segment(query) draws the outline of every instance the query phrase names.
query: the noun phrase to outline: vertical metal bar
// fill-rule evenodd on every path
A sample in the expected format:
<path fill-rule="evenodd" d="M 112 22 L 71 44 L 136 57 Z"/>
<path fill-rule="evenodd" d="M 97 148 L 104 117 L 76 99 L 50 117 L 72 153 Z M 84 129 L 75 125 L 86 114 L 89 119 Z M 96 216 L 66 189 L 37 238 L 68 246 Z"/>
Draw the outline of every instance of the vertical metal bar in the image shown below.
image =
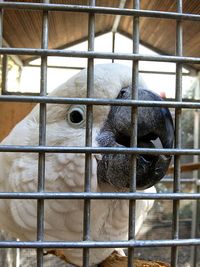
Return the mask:
<path fill-rule="evenodd" d="M 3 47 L 3 9 L 0 9 L 0 47 Z M 2 2 L 4 2 L 4 0 L 0 0 L 0 4 Z"/>
<path fill-rule="evenodd" d="M 86 115 L 86 137 L 85 142 L 86 146 L 92 146 L 92 137 L 93 115 L 93 108 L 92 104 L 87 106 Z M 83 240 L 89 240 L 90 238 L 90 209 L 91 203 L 90 199 L 88 199 L 84 201 L 84 213 L 83 236 Z M 92 154 L 88 152 L 85 156 L 85 180 L 84 191 L 86 192 L 90 192 L 91 188 L 92 163 Z M 87 74 L 87 97 L 89 98 L 93 96 L 94 84 L 94 60 L 95 59 L 92 58 L 88 59 Z M 94 51 L 95 28 L 95 15 L 92 13 L 90 13 L 88 19 L 88 51 Z M 84 247 L 83 252 L 83 267 L 89 267 L 89 249 Z M 89 5 L 91 6 L 95 6 L 95 4 L 96 0 L 89 0 Z"/>
<path fill-rule="evenodd" d="M 173 210 L 172 233 L 172 238 L 177 239 L 179 238 L 179 210 L 180 202 L 179 200 L 175 200 L 174 202 L 173 200 Z M 175 148 L 181 149 L 181 112 L 182 112 L 180 108 L 176 108 L 175 111 Z M 175 155 L 174 160 L 174 178 L 173 191 L 176 192 L 180 192 L 180 175 L 181 177 L 180 159 L 181 159 L 179 155 Z M 176 101 L 182 101 L 182 64 L 178 63 L 176 65 Z M 176 55 L 178 56 L 182 56 L 182 24 L 181 20 L 178 20 L 176 24 Z M 174 246 L 176 247 L 171 248 L 171 265 L 172 267 L 176 267 L 178 263 L 178 247 Z M 177 0 L 177 11 L 178 13 L 182 13 L 182 0 Z"/>
<path fill-rule="evenodd" d="M 115 51 L 115 42 L 116 32 L 112 32 L 112 53 L 116 52 Z M 112 62 L 113 64 L 115 59 L 113 57 Z"/>
<path fill-rule="evenodd" d="M 198 238 L 199 234 L 199 228 L 200 208 L 200 204 L 199 200 L 196 200 L 193 205 L 192 218 L 192 223 L 191 238 Z M 200 112 L 198 109 L 194 111 L 194 148 L 199 148 L 200 142 Z M 198 253 L 199 247 L 197 246 L 192 246 L 191 249 L 191 267 L 196 267 L 198 264 Z M 199 193 L 200 191 L 199 178 L 200 180 L 200 172 L 198 171 L 194 171 L 193 173 L 193 177 L 196 181 L 193 188 L 195 193 Z M 200 95 L 200 74 L 199 72 L 197 77 L 198 79 L 197 85 L 195 89 L 195 99 L 199 99 Z M 198 162 L 199 161 L 199 157 L 198 155 L 194 155 L 194 162 Z"/>
<path fill-rule="evenodd" d="M 0 9 L 0 47 L 3 47 L 3 9 Z M 3 56 L 1 54 L 0 57 L 1 61 L 2 77 L 1 84 L 2 94 L 3 92 L 3 84 L 4 84 L 6 83 L 2 80 L 5 79 L 6 82 L 6 74 L 4 72 Z M 0 2 L 2 2 L 5 0 L 0 0 Z"/>
<path fill-rule="evenodd" d="M 44 237 L 44 200 L 39 199 L 37 202 L 37 239 L 38 241 L 42 241 Z M 40 107 L 40 112 L 39 117 L 40 115 L 39 136 L 39 145 L 45 145 L 46 143 L 46 104 L 41 102 Z M 45 187 L 45 153 L 39 153 L 38 166 L 38 192 L 40 192 L 44 191 Z M 41 70 L 40 91 L 40 95 L 42 96 L 46 96 L 47 92 L 47 57 L 42 55 L 41 60 Z M 47 49 L 48 47 L 48 11 L 44 11 L 43 14 L 42 40 L 41 44 L 41 48 Z M 37 266 L 39 267 L 43 267 L 43 249 L 37 249 Z M 49 3 L 49 1 L 48 0 L 44 0 L 44 3 Z"/>
<path fill-rule="evenodd" d="M 121 16 L 123 15 L 116 15 L 115 18 L 112 29 L 111 32 L 112 30 L 112 51 L 114 54 L 115 50 L 115 41 L 116 33 L 120 23 L 121 19 Z M 119 9 L 123 9 L 125 7 L 126 3 L 127 0 L 120 0 L 119 5 Z M 112 63 L 114 63 L 114 60 L 116 59 L 112 59 Z"/>
<path fill-rule="evenodd" d="M 2 94 L 6 94 L 7 90 L 7 85 L 8 69 L 8 55 L 3 55 L 1 56 L 2 62 L 2 82 L 1 80 L 2 84 Z"/>
<path fill-rule="evenodd" d="M 137 60 L 133 61 L 132 74 L 132 91 L 131 93 L 134 100 L 138 99 L 138 87 L 139 75 L 138 70 L 139 62 L 140 61 Z M 135 239 L 135 200 L 130 200 L 129 203 L 129 240 L 134 239 Z M 137 111 L 137 107 L 132 107 L 132 114 L 131 118 L 132 122 L 131 143 L 131 147 L 137 147 L 137 122 L 138 118 Z M 139 51 L 139 17 L 134 17 L 133 20 L 133 53 L 138 53 Z M 136 155 L 133 155 L 131 159 L 132 161 L 131 173 L 130 182 L 130 192 L 135 192 L 136 190 L 136 175 L 137 159 Z M 134 248 L 129 248 L 128 251 L 128 266 L 130 267 L 134 266 Z M 134 3 L 134 9 L 140 10 L 140 0 L 135 0 Z"/>
<path fill-rule="evenodd" d="M 16 248 L 15 250 L 14 248 L 13 255 L 13 267 L 20 267 L 20 248 Z M 19 241 L 19 239 L 16 240 Z"/>
<path fill-rule="evenodd" d="M 7 83 L 8 65 L 8 56 L 6 55 L 2 55 L 0 56 L 1 60 L 2 72 L 1 89 L 2 89 L 1 93 L 4 94 L 6 93 L 7 89 Z M 0 47 L 3 47 L 3 9 L 0 9 Z M 15 256 L 13 260 L 13 264 L 17 267 L 20 265 L 20 250 L 21 249 L 18 248 L 14 249 L 14 254 Z M 0 0 L 0 2 L 3 2 L 5 0 Z M 10 253 L 9 251 L 8 253 Z"/>

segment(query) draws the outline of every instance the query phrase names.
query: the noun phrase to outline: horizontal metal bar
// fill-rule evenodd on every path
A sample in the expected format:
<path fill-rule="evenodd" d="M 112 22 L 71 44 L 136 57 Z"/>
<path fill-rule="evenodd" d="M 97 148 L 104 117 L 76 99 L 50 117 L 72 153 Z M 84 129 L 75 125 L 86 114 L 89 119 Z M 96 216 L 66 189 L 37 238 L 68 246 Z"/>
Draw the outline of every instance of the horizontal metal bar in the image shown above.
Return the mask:
<path fill-rule="evenodd" d="M 58 69 L 75 70 L 81 70 L 86 68 L 84 67 L 75 67 L 65 66 L 59 65 L 61 66 L 55 65 L 50 65 L 46 66 L 49 68 Z M 30 64 L 25 65 L 25 67 L 31 67 L 38 68 L 42 66 L 39 64 L 32 64 L 28 63 Z M 190 74 L 188 73 L 184 73 L 188 75 Z M 175 74 L 174 72 L 173 74 Z"/>
<path fill-rule="evenodd" d="M 187 63 L 191 63 L 200 64 L 200 58 L 198 57 L 188 57 L 180 56 L 158 55 L 146 55 L 142 54 L 124 53 L 103 52 L 87 51 L 62 50 L 55 49 L 29 48 L 0 48 L 0 54 L 6 54 L 25 55 L 46 56 L 53 56 L 68 57 L 89 58 L 111 59 L 128 60 L 139 60 L 146 61 L 167 62 Z"/>
<path fill-rule="evenodd" d="M 39 10 L 56 11 L 82 12 L 85 13 L 107 14 L 118 15 L 132 16 L 147 17 L 151 17 L 167 19 L 186 20 L 200 21 L 200 15 L 194 14 L 181 13 L 171 12 L 160 11 L 150 10 L 141 10 L 121 8 L 109 7 L 92 6 L 78 5 L 56 4 L 49 4 L 35 3 L 13 2 L 3 2 L 1 3 L 0 4 L 0 8 L 13 9 Z"/>
<path fill-rule="evenodd" d="M 153 74 L 170 75 L 175 75 L 176 73 L 172 71 L 171 72 L 169 71 L 164 71 L 148 70 L 139 70 L 139 73 L 148 74 Z M 48 68 L 57 69 L 75 70 L 81 70 L 86 68 L 84 67 L 76 67 L 64 66 L 52 65 L 48 65 Z M 35 67 L 37 68 L 41 66 L 38 64 L 30 64 L 30 63 L 24 66 L 29 67 Z M 184 76 L 191 76 L 190 72 L 185 72 L 181 74 Z"/>
<path fill-rule="evenodd" d="M 140 240 L 118 241 L 78 241 L 74 242 L 54 241 L 0 241 L 0 248 L 44 248 L 48 249 L 53 248 L 108 248 L 117 248 L 140 247 L 161 247 L 182 246 L 186 246 L 190 245 L 199 246 L 200 244 L 200 239 L 196 238 L 192 238 L 194 239 L 180 239 L 172 240 L 174 239 L 162 240 Z"/>
<path fill-rule="evenodd" d="M 4 95 L 0 95 L 0 102 L 28 102 L 37 103 L 66 104 L 70 104 L 101 105 L 114 105 L 131 106 L 158 107 L 166 107 L 173 108 L 178 107 L 183 108 L 196 109 L 200 108 L 200 102 L 198 101 L 185 101 L 181 102 L 175 101 L 154 101 L 132 100 L 124 100 L 116 99 L 84 98 L 69 98 L 53 96 L 39 96 L 33 95 L 35 96 L 25 95 L 27 96 L 21 95 L 14 95 L 16 93 L 13 93 L 13 95 Z"/>
<path fill-rule="evenodd" d="M 29 146 L 7 145 L 0 145 L 0 152 L 16 152 L 37 153 L 43 152 L 50 153 L 91 153 L 104 154 L 102 153 L 109 154 L 143 154 L 150 155 L 148 154 L 155 155 L 200 155 L 200 149 L 165 149 L 143 148 L 139 148 L 117 147 L 82 147 L 50 146 Z"/>
<path fill-rule="evenodd" d="M 148 74 L 158 75 L 156 74 L 164 75 L 176 75 L 176 73 L 172 71 L 165 71 L 149 70 L 139 70 L 139 73 Z M 185 76 L 191 76 L 191 73 L 189 72 L 183 72 L 182 75 Z"/>
<path fill-rule="evenodd" d="M 44 199 L 48 200 L 59 199 L 63 200 L 72 199 L 79 199 L 81 200 L 86 199 L 107 200 L 113 199 L 134 200 L 143 200 L 141 199 L 150 200 L 186 200 L 193 200 L 200 199 L 200 193 L 155 193 L 133 192 L 112 192 L 108 193 L 100 192 L 102 193 L 84 192 L 30 192 L 0 192 L 0 199 L 36 199 L 34 200 L 40 199 Z"/>
<path fill-rule="evenodd" d="M 184 179 L 180 179 L 180 183 L 191 183 L 189 184 L 193 183 L 196 183 L 197 180 L 194 178 L 182 178 Z M 172 178 L 164 178 L 160 181 L 163 183 L 163 182 L 166 183 L 170 183 L 174 182 L 174 179 Z"/>

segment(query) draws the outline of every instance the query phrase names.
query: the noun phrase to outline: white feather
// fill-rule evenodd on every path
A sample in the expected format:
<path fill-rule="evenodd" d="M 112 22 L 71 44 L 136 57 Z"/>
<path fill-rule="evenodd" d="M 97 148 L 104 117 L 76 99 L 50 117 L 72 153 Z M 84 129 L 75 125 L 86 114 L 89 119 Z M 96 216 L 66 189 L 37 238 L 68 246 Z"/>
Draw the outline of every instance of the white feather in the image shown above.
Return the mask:
<path fill-rule="evenodd" d="M 74 241 L 82 239 L 83 219 L 83 201 L 79 200 L 45 200 L 45 227 L 44 240 L 57 240 Z M 46 191 L 55 192 L 79 192 L 83 191 L 84 185 L 84 165 L 85 159 L 83 154 L 75 154 L 59 153 L 61 154 L 46 153 L 45 176 Z M 128 201 L 124 200 L 91 200 L 91 240 L 126 240 L 128 228 Z M 33 153 L 0 153 L 0 190 L 11 192 L 33 192 L 37 191 L 38 172 L 38 155 Z M 34 240 L 36 237 L 37 200 L 22 200 L 8 199 L 0 201 L 0 227 L 22 240 Z M 66 113 L 70 105 L 47 104 L 47 145 L 56 146 L 85 146 L 85 130 L 84 126 L 77 128 L 70 125 L 66 120 Z M 94 80 L 94 97 L 101 98 L 116 98 L 121 88 L 131 85 L 131 69 L 125 66 L 116 64 L 95 65 Z M 37 105 L 31 113 L 14 128 L 8 136 L 2 141 L 1 145 L 38 145 L 39 113 L 39 108 Z M 86 97 L 87 77 L 86 70 L 84 70 L 56 89 L 51 95 L 55 95 L 65 97 Z M 94 111 L 93 134 L 93 146 L 97 146 L 95 139 L 109 111 L 109 106 L 95 106 Z M 141 200 L 136 202 L 136 235 L 153 204 L 153 200 Z M 90 265 L 99 263 L 112 253 L 113 249 L 95 249 L 90 251 Z M 100 189 L 97 182 L 96 167 L 96 160 L 93 155 L 93 165 L 91 185 L 92 192 L 111 191 L 114 189 L 106 186 Z M 69 249 L 64 251 L 66 256 L 73 264 L 81 265 L 82 261 L 82 250 Z M 147 192 L 155 192 L 155 188 L 150 188 Z"/>

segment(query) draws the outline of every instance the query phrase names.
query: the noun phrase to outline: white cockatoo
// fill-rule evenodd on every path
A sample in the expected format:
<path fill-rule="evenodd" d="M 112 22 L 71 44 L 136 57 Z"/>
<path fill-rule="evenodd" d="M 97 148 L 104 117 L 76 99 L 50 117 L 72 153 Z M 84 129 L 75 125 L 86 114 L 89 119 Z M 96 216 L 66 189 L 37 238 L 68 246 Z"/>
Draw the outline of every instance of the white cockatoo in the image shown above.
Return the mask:
<path fill-rule="evenodd" d="M 86 106 L 78 104 L 47 104 L 46 141 L 47 146 L 85 146 L 85 134 Z M 73 200 L 45 200 L 44 233 L 44 240 L 57 241 L 81 241 L 83 234 L 83 200 Z M 131 108 L 123 106 L 99 106 L 93 106 L 93 128 L 92 141 L 94 147 L 130 147 L 131 119 Z M 45 162 L 45 190 L 49 192 L 84 192 L 85 155 L 74 153 L 46 153 Z M 128 210 L 129 200 L 119 200 L 91 200 L 91 225 L 90 234 L 91 240 L 106 241 L 127 240 L 129 208 Z M 0 192 L 37 192 L 38 174 L 38 153 L 18 153 L 0 152 Z M 131 163 L 130 155 L 116 154 L 105 154 L 101 155 L 92 155 L 91 192 L 129 192 L 130 168 Z M 22 240 L 35 240 L 37 226 L 37 200 L 0 199 L 0 227 L 14 236 Z M 173 139 L 173 125 L 170 113 L 167 108 L 142 107 L 138 109 L 138 147 L 154 147 L 153 140 L 159 139 L 164 148 L 172 147 Z M 94 98 L 130 99 L 131 77 L 131 68 L 118 64 L 103 64 L 94 66 Z M 155 192 L 153 185 L 163 177 L 168 167 L 170 160 L 170 156 L 142 155 L 137 155 L 137 189 L 147 192 Z M 39 137 L 39 106 L 37 105 L 22 121 L 18 123 L 7 137 L 2 141 L 0 145 L 38 145 Z M 87 85 L 87 70 L 83 70 L 52 92 L 50 96 L 73 97 L 86 97 Z M 153 204 L 153 200 L 137 200 L 136 205 L 136 225 L 135 229 L 136 235 Z M 103 248 L 99 249 L 90 249 L 90 266 L 100 263 L 113 252 L 114 248 Z M 82 249 L 65 249 L 64 254 L 68 261 L 78 266 L 82 266 Z M 139 100 L 161 100 L 159 96 L 146 89 L 141 79 L 139 85 Z"/>

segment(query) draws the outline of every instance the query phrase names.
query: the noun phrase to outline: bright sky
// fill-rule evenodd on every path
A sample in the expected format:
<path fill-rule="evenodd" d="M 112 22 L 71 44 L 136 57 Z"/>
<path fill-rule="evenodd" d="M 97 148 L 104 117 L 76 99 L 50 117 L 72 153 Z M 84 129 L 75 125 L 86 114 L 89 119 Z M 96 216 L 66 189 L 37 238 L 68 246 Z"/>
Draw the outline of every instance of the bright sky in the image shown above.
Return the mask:
<path fill-rule="evenodd" d="M 164 91 L 167 97 L 174 97 L 175 85 L 175 79 L 174 75 L 146 74 L 141 74 L 143 78 L 149 89 L 159 93 Z M 36 67 L 24 67 L 22 71 L 20 83 L 18 90 L 22 92 L 39 92 L 40 84 L 40 68 Z M 48 82 L 47 86 L 48 88 L 48 92 L 50 92 L 59 85 L 66 81 L 80 70 L 59 69 L 55 68 L 48 68 L 48 76 L 47 78 Z M 48 64 L 50 65 L 74 67 L 87 67 L 87 59 L 77 58 L 55 57 L 48 57 Z M 175 63 L 153 62 L 143 62 L 145 61 L 139 63 L 139 70 L 149 70 L 169 72 L 175 72 Z M 112 52 L 112 36 L 111 32 L 95 38 L 95 51 L 108 52 Z M 123 36 L 119 34 L 116 34 L 116 52 L 131 53 L 132 51 L 132 40 Z M 185 76 L 183 78 L 183 92 L 187 90 L 191 86 L 194 81 L 194 78 Z M 70 50 L 74 50 L 87 51 L 87 42 L 84 42 L 77 45 L 70 47 L 69 51 Z M 145 54 L 157 54 L 149 49 L 141 45 L 139 46 L 140 53 Z M 95 64 L 102 63 L 110 63 L 112 60 L 102 59 L 95 59 Z M 116 60 L 115 62 L 132 66 L 132 62 L 127 60 Z M 8 77 L 8 88 L 13 88 L 12 83 L 12 73 L 9 73 L 10 77 Z M 31 63 L 38 65 L 40 62 L 39 58 Z M 185 69 L 184 72 L 188 72 Z"/>

